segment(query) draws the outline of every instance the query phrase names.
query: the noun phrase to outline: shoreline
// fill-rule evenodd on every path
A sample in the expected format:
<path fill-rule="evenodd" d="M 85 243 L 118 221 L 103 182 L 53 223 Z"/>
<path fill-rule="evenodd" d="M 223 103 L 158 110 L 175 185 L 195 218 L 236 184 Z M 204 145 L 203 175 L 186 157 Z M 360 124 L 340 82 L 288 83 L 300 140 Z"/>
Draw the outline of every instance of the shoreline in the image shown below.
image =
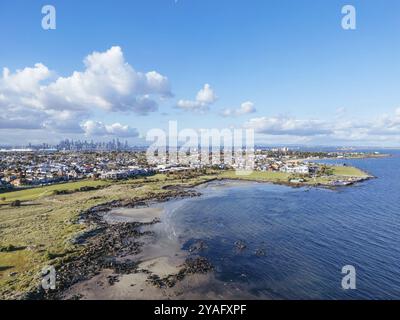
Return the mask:
<path fill-rule="evenodd" d="M 378 177 L 372 176 L 367 176 L 369 177 L 364 177 L 350 183 L 342 185 L 341 185 L 319 184 L 321 183 L 313 184 L 297 183 L 287 182 L 265 181 L 253 179 L 240 178 L 234 179 L 236 178 L 222 178 L 216 180 L 223 181 L 241 181 L 245 182 L 264 183 L 289 187 L 294 188 L 321 188 L 334 190 L 339 187 L 350 187 L 356 184 L 367 181 L 372 179 L 376 179 Z"/>
<path fill-rule="evenodd" d="M 46 292 L 40 288 L 25 295 L 24 299 L 78 299 L 85 298 L 77 294 L 72 294 L 76 288 L 75 292 L 79 292 L 83 285 L 90 283 L 96 287 L 98 286 L 93 281 L 101 276 L 106 285 L 112 286 L 122 278 L 129 276 L 138 281 L 137 285 L 144 287 L 145 292 L 151 292 L 152 296 L 162 298 L 153 291 L 154 287 L 164 292 L 176 288 L 181 291 L 184 278 L 195 278 L 203 284 L 207 282 L 213 267 L 206 259 L 200 257 L 183 259 L 175 268 L 168 265 L 164 258 L 155 260 L 144 268 L 143 263 L 138 257 L 148 243 L 143 238 L 155 236 L 151 229 L 143 231 L 143 228 L 152 227 L 160 223 L 160 210 L 149 215 L 152 219 L 143 220 L 147 210 L 153 210 L 154 206 L 168 201 L 201 196 L 201 192 L 192 189 L 216 181 L 226 181 L 267 183 L 295 188 L 310 187 L 336 189 L 332 186 L 295 184 L 288 182 L 276 182 L 242 178 L 234 179 L 216 177 L 186 185 L 166 185 L 161 188 L 168 193 L 160 194 L 152 194 L 142 199 L 116 200 L 94 206 L 80 214 L 77 223 L 88 225 L 84 231 L 74 237 L 73 243 L 83 247 L 75 257 L 66 261 L 62 259 L 56 264 L 58 289 L 56 292 Z M 138 217 L 131 217 L 132 221 L 107 220 L 106 215 L 117 209 L 125 210 L 129 209 L 142 210 Z M 146 298 L 143 291 L 138 291 L 132 298 Z M 358 179 L 355 183 L 371 179 L 372 175 Z M 180 294 L 169 296 L 169 298 L 185 298 Z M 166 274 L 160 271 L 165 269 L 172 272 Z"/>
<path fill-rule="evenodd" d="M 388 153 L 389 154 L 373 154 L 367 155 L 353 156 L 349 156 L 340 158 L 330 157 L 319 158 L 303 159 L 297 159 L 303 161 L 309 160 L 313 161 L 328 160 L 337 160 L 335 161 L 344 160 L 353 160 L 372 159 L 376 159 L 393 157 L 393 155 Z"/>
<path fill-rule="evenodd" d="M 185 278 L 197 275 L 204 278 L 207 273 L 212 270 L 212 266 L 205 258 L 197 257 L 187 257 L 181 260 L 175 268 L 171 267 L 164 259 L 155 259 L 151 263 L 136 258 L 143 252 L 143 248 L 150 243 L 143 238 L 154 236 L 154 232 L 150 228 L 160 223 L 161 210 L 153 213 L 152 219 L 146 221 L 137 221 L 133 214 L 132 221 L 110 221 L 105 216 L 114 210 L 123 209 L 140 210 L 139 220 L 141 220 L 146 211 L 154 211 L 154 205 L 169 201 L 200 196 L 200 193 L 190 190 L 180 190 L 168 195 L 153 196 L 146 199 L 127 201 L 115 201 L 95 206 L 80 215 L 79 222 L 88 225 L 85 231 L 75 237 L 74 242 L 85 247 L 72 261 L 60 261 L 55 267 L 57 271 L 57 291 L 46 291 L 39 287 L 34 291 L 26 294 L 24 299 L 78 299 L 85 298 L 73 289 L 104 274 L 109 286 L 113 286 L 123 276 L 132 275 L 140 282 L 136 284 L 145 287 L 154 294 L 154 288 L 159 289 L 173 288 Z M 132 296 L 132 298 L 140 298 L 140 296 Z M 141 230 L 146 227 L 150 230 Z M 165 269 L 171 272 L 164 273 Z"/>

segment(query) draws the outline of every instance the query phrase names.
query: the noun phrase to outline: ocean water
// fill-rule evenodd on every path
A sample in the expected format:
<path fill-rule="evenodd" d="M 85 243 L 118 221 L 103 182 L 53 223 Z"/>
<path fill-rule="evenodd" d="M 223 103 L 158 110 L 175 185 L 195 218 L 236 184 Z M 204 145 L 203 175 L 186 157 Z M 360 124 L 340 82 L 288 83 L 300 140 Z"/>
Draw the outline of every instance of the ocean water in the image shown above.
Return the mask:
<path fill-rule="evenodd" d="M 335 190 L 316 188 L 297 188 L 259 183 L 212 184 L 200 189 L 204 196 L 171 203 L 167 213 L 168 225 L 182 244 L 182 248 L 187 250 L 198 241 L 204 241 L 205 247 L 198 254 L 208 258 L 215 267 L 215 278 L 226 283 L 235 283 L 245 286 L 250 293 L 260 298 L 287 299 L 400 299 L 400 153 L 394 152 L 391 158 L 330 161 L 357 166 L 378 178 L 349 187 L 341 187 Z M 356 267 L 356 290 L 342 290 L 342 268 L 345 264 Z M 234 244 L 238 241 L 245 243 L 246 249 L 238 250 Z"/>

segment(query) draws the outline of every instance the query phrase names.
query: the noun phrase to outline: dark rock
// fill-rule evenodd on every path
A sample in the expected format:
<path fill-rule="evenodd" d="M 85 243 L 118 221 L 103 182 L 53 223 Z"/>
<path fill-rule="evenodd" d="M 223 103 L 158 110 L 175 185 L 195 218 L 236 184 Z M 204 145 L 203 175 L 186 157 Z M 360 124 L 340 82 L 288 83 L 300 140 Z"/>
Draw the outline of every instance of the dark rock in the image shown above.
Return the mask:
<path fill-rule="evenodd" d="M 239 240 L 234 243 L 236 248 L 236 249 L 241 251 L 245 249 L 246 249 L 247 246 L 244 241 Z"/>
<path fill-rule="evenodd" d="M 256 249 L 255 254 L 255 255 L 259 257 L 264 256 L 266 255 L 264 254 L 266 254 L 264 249 Z"/>

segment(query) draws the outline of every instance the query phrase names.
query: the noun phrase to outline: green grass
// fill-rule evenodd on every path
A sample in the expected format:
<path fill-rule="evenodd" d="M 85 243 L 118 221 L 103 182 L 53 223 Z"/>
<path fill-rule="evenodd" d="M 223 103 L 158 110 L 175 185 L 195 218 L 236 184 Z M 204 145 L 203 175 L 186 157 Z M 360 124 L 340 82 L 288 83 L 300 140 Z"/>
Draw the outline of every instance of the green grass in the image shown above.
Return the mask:
<path fill-rule="evenodd" d="M 97 187 L 110 185 L 112 183 L 110 181 L 96 180 L 81 180 L 81 181 L 65 183 L 58 184 L 40 187 L 26 189 L 22 190 L 6 192 L 7 193 L 0 193 L 0 199 L 5 198 L 5 200 L 0 200 L 0 204 L 9 203 L 16 200 L 25 201 L 30 201 L 38 199 L 47 196 L 51 195 L 55 190 L 62 191 L 73 191 L 83 187 Z"/>
<path fill-rule="evenodd" d="M 288 182 L 288 178 L 290 177 L 290 174 L 282 172 L 260 171 L 254 171 L 248 175 L 238 175 L 235 171 L 231 170 L 227 171 L 225 171 L 218 175 L 219 178 L 228 179 L 250 180 L 255 181 L 261 181 L 277 183 L 282 182 Z"/>
<path fill-rule="evenodd" d="M 368 174 L 357 168 L 349 166 L 332 166 L 333 174 L 339 176 L 343 176 L 360 177 L 364 177 L 368 176 Z"/>

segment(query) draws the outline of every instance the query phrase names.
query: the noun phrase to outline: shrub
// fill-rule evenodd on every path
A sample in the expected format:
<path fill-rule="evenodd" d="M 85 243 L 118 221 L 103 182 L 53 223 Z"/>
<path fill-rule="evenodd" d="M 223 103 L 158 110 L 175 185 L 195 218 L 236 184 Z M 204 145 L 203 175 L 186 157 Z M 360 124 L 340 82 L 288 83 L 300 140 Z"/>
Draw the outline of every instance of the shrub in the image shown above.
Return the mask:
<path fill-rule="evenodd" d="M 10 244 L 5 246 L 0 246 L 0 252 L 11 252 L 17 250 L 18 248 L 13 245 Z"/>
<path fill-rule="evenodd" d="M 45 255 L 45 257 L 47 260 L 51 260 L 61 257 L 65 256 L 65 254 L 59 253 L 54 253 L 47 251 Z"/>
<path fill-rule="evenodd" d="M 9 204 L 13 207 L 17 207 L 21 206 L 21 201 L 20 200 L 16 200 L 10 203 L 12 204 Z"/>
<path fill-rule="evenodd" d="M 98 187 L 86 186 L 82 186 L 84 187 L 80 187 L 78 190 L 82 192 L 95 190 L 99 188 Z"/>

